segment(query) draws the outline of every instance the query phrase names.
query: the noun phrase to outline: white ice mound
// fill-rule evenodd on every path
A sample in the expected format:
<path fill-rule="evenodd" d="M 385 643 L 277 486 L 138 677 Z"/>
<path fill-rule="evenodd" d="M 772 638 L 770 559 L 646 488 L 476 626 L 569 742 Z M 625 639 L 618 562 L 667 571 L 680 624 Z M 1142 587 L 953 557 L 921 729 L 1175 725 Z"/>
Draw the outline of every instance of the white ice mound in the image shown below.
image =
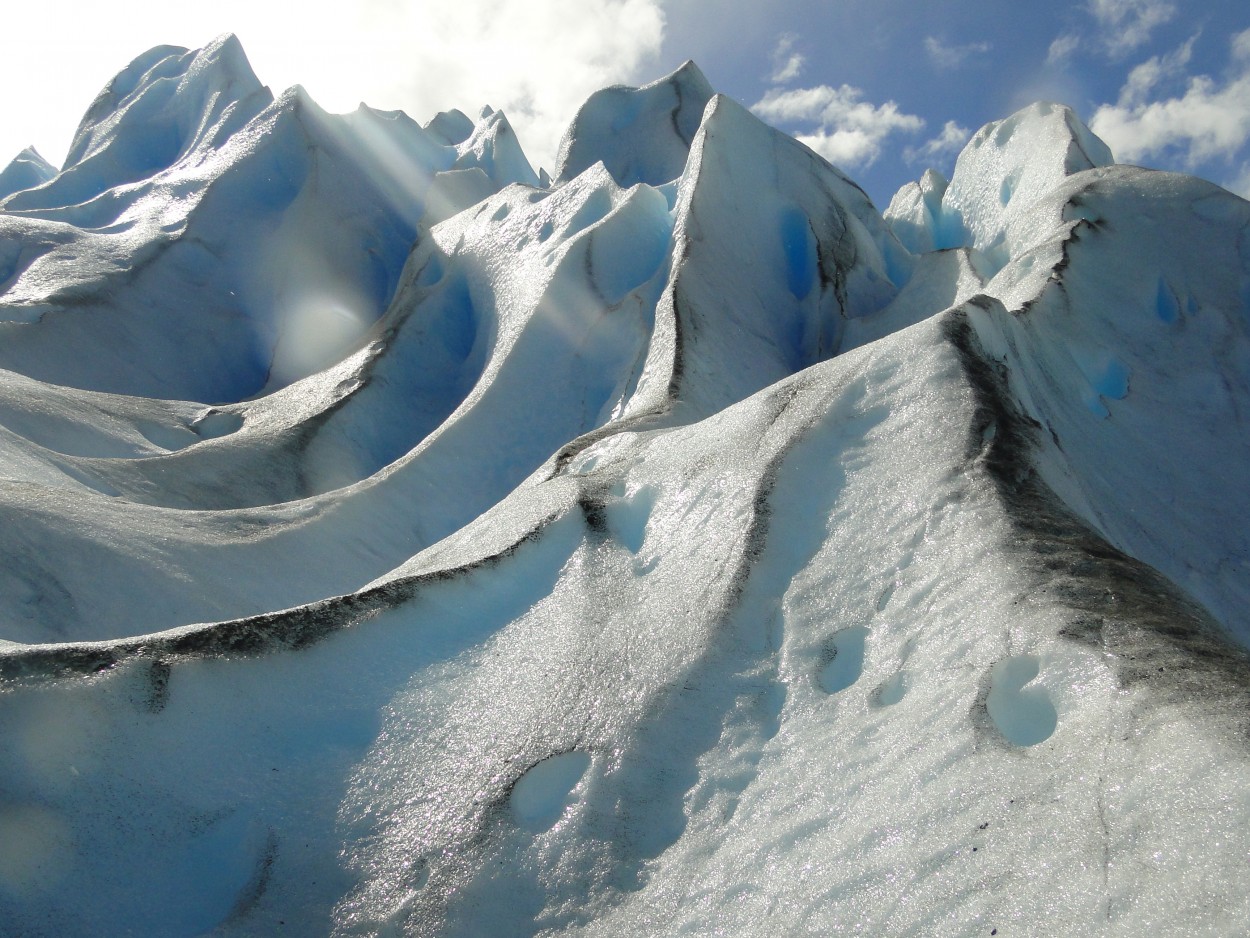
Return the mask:
<path fill-rule="evenodd" d="M 1066 106 L 1037 102 L 1003 120 L 990 123 L 977 132 L 958 157 L 949 185 L 943 187 L 939 178 L 903 187 L 887 214 L 904 239 L 922 248 L 972 247 L 983 254 L 996 267 L 1020 251 L 1012 239 L 1028 235 L 1029 213 L 1036 202 L 1071 174 L 1115 162 L 1110 151 Z M 932 203 L 940 188 L 940 208 Z M 1018 223 L 1023 233 L 1014 230 Z"/>
<path fill-rule="evenodd" d="M 886 305 L 910 273 L 912 259 L 889 231 L 863 191 L 809 149 L 766 125 L 728 97 L 717 95 L 707 107 L 678 187 L 672 275 L 656 309 L 656 333 L 630 414 L 665 409 L 678 401 L 693 414 L 710 414 L 802 368 L 834 354 L 847 320 L 869 315 Z"/>
<path fill-rule="evenodd" d="M 938 248 L 938 220 L 942 218 L 942 199 L 950 182 L 935 169 L 927 169 L 919 181 L 905 184 L 894 196 L 884 213 L 884 217 L 891 229 L 901 242 L 911 251 L 918 254 L 931 252 Z"/>
<path fill-rule="evenodd" d="M 56 168 L 46 161 L 32 146 L 18 154 L 0 174 L 0 200 L 16 192 L 41 185 L 54 177 L 57 172 Z"/>
<path fill-rule="evenodd" d="M 658 186 L 681 176 L 695 132 L 699 128 L 705 106 L 715 93 L 697 66 L 689 61 L 667 77 L 640 88 L 614 86 L 595 93 L 583 104 L 561 143 L 555 174 L 557 184 L 573 177 L 602 160 L 618 184 L 627 187 L 639 182 Z"/>
<path fill-rule="evenodd" d="M 199 51 L 163 45 L 139 57 L 110 82 L 87 111 L 75 135 L 62 173 L 49 185 L 10 199 L 9 210 L 25 210 L 71 205 L 85 202 L 113 187 L 148 177 L 166 168 L 196 148 L 217 148 L 272 101 L 272 94 L 257 80 L 235 36 L 225 35 Z"/>
<path fill-rule="evenodd" d="M 421 126 L 430 134 L 435 137 L 444 145 L 455 146 L 462 143 L 473 133 L 475 125 L 472 119 L 456 108 L 446 111 L 440 112 Z"/>
<path fill-rule="evenodd" d="M 978 133 L 948 183 L 932 172 L 898 194 L 884 220 L 852 180 L 709 87 L 691 64 L 652 86 L 600 92 L 578 113 L 556 184 L 533 172 L 502 114 L 442 112 L 422 127 L 398 111 L 327 115 L 297 87 L 243 117 L 260 92 L 231 40 L 196 53 L 161 47 L 121 74 L 86 119 L 75 164 L 54 178 L 33 156 L 0 213 L 0 933 L 20 935 L 594 936 L 647 935 L 1238 935 L 1250 918 L 1250 541 L 1250 203 L 1193 178 L 1117 165 L 1065 109 L 1040 104 Z"/>

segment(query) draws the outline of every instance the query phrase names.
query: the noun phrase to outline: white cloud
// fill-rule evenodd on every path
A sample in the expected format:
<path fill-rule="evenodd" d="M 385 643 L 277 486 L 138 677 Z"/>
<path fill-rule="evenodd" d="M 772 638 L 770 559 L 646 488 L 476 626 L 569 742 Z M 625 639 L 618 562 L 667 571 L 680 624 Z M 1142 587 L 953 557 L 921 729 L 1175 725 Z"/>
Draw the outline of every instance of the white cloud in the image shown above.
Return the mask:
<path fill-rule="evenodd" d="M 1134 71 L 1115 105 L 1105 104 L 1099 107 L 1090 122 L 1091 129 L 1105 140 L 1120 160 L 1133 162 L 1165 154 L 1177 154 L 1189 168 L 1209 159 L 1234 160 L 1250 138 L 1250 29 L 1232 37 L 1232 73 L 1222 84 L 1205 75 L 1191 77 L 1182 95 L 1150 101 L 1143 96 L 1153 85 L 1154 72 L 1148 71 L 1133 78 Z M 1160 64 L 1155 71 L 1165 71 L 1166 67 Z"/>
<path fill-rule="evenodd" d="M 863 90 L 845 84 L 837 88 L 825 85 L 804 89 L 771 89 L 751 108 L 761 118 L 780 124 L 816 123 L 815 131 L 795 136 L 829 161 L 845 167 L 869 166 L 880 154 L 882 141 L 893 133 L 914 133 L 923 128 L 924 122 L 920 117 L 901 112 L 893 100 L 879 106 L 863 100 Z"/>
<path fill-rule="evenodd" d="M 946 122 L 939 134 L 917 147 L 907 147 L 904 151 L 904 159 L 909 163 L 925 163 L 931 165 L 942 161 L 947 157 L 957 153 L 964 147 L 971 135 L 971 131 L 952 120 Z"/>
<path fill-rule="evenodd" d="M 1052 65 L 1064 62 L 1074 54 L 1080 46 L 1081 40 L 1079 36 L 1068 32 L 1057 37 L 1049 46 L 1046 62 Z"/>
<path fill-rule="evenodd" d="M 831 163 L 840 167 L 853 167 L 870 165 L 880 153 L 879 144 L 875 137 L 864 130 L 852 128 L 830 131 L 821 129 L 811 134 L 795 134 L 798 140 Z"/>
<path fill-rule="evenodd" d="M 364 23 L 380 48 L 359 50 L 362 54 L 347 56 L 336 84 L 345 86 L 366 77 L 378 92 L 419 120 L 454 105 L 472 114 L 484 103 L 505 111 L 534 163 L 551 167 L 561 134 L 587 96 L 604 86 L 658 77 L 645 72 L 658 57 L 666 23 L 660 0 L 530 0 L 522 5 L 508 0 L 454 0 L 450 2 L 414 4 L 401 0 L 368 0 Z"/>
<path fill-rule="evenodd" d="M 1250 61 L 1250 28 L 1244 31 L 1235 35 L 1231 39 L 1231 57 L 1234 62 L 1241 62 Z"/>
<path fill-rule="evenodd" d="M 1100 26 L 1102 44 L 1114 55 L 1123 55 L 1139 47 L 1149 40 L 1151 34 L 1155 28 L 1171 20 L 1176 15 L 1176 6 L 1169 0 L 1088 0 L 1088 9 Z"/>
<path fill-rule="evenodd" d="M 1198 37 L 1195 35 L 1176 49 L 1162 56 L 1155 56 L 1138 65 L 1131 70 L 1119 98 L 1119 105 L 1127 107 L 1144 102 L 1150 94 L 1165 80 L 1181 77 L 1185 75 L 1185 70 L 1192 56 L 1193 45 Z"/>
<path fill-rule="evenodd" d="M 1075 32 L 1062 33 L 1053 40 L 1048 50 L 1046 63 L 1053 66 L 1063 64 L 1079 50 L 1094 51 L 1100 48 L 1116 58 L 1122 57 L 1148 42 L 1154 29 L 1174 19 L 1177 9 L 1172 0 L 1087 0 L 1085 8 L 1097 24 L 1094 36 L 1084 37 Z"/>
<path fill-rule="evenodd" d="M 983 54 L 992 49 L 989 42 L 976 42 L 959 45 L 948 44 L 934 37 L 930 36 L 925 38 L 924 43 L 925 50 L 934 64 L 941 68 L 955 68 L 959 66 L 971 56 Z"/>
<path fill-rule="evenodd" d="M 779 39 L 772 55 L 773 71 L 769 80 L 772 85 L 785 84 L 792 81 L 799 76 L 806 62 L 805 56 L 793 49 L 798 37 L 792 34 L 783 34 Z"/>

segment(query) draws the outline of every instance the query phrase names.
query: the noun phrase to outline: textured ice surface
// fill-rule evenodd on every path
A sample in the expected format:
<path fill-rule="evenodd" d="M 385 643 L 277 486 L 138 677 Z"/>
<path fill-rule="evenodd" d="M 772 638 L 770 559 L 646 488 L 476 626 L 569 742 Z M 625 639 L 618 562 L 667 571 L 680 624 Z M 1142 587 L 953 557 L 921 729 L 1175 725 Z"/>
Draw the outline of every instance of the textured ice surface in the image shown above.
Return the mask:
<path fill-rule="evenodd" d="M 980 129 L 960 154 L 950 182 L 930 171 L 917 183 L 906 184 L 896 195 L 885 215 L 895 231 L 911 250 L 929 250 L 964 246 L 977 250 L 995 270 L 1022 252 L 1024 242 L 1037 230 L 1035 218 L 1039 202 L 1068 175 L 1114 162 L 1110 150 L 1065 106 L 1039 102 Z"/>
<path fill-rule="evenodd" d="M 23 154 L 0 183 L 0 596 L 0 932 L 22 935 L 710 935 L 1237 934 L 1250 916 L 1248 708 L 1250 453 L 1250 204 L 1203 181 L 1120 166 L 1066 108 L 1037 104 L 976 134 L 949 183 L 931 171 L 895 197 L 884 219 L 850 179 L 710 88 L 692 63 L 652 85 L 592 95 L 566 135 L 555 182 L 533 172 L 502 113 L 447 111 L 420 125 L 397 111 L 326 115 L 298 88 L 272 99 L 231 37 L 197 51 L 157 48 L 121 72 L 90 108 L 63 171 Z"/>
<path fill-rule="evenodd" d="M 939 221 L 942 217 L 942 200 L 949 183 L 938 171 L 929 168 L 918 182 L 908 183 L 897 192 L 883 214 L 894 233 L 909 250 L 916 253 L 925 253 L 934 251 L 939 239 Z"/>
<path fill-rule="evenodd" d="M 50 164 L 33 148 L 27 148 L 17 155 L 0 174 L 0 200 L 14 193 L 40 185 L 52 179 L 57 173 L 57 169 Z"/>
<path fill-rule="evenodd" d="M 661 185 L 680 176 L 686 166 L 687 156 L 709 100 L 715 93 L 695 64 L 689 61 L 671 75 L 638 89 L 616 86 L 594 93 L 578 112 L 561 145 L 555 173 L 557 184 L 569 180 L 601 161 L 621 186 L 637 184 Z"/>

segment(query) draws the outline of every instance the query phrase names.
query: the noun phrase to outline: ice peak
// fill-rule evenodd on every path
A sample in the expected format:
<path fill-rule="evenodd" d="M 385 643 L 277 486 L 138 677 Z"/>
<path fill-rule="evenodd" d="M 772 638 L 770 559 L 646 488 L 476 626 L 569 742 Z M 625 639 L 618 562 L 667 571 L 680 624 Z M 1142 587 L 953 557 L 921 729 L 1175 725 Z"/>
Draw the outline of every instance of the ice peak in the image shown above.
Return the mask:
<path fill-rule="evenodd" d="M 643 86 L 644 89 L 661 83 L 670 82 L 693 90 L 704 89 L 711 91 L 712 87 L 702 71 L 692 59 L 687 59 L 669 75 Z"/>
<path fill-rule="evenodd" d="M 192 119 L 207 108 L 224 106 L 225 102 L 217 99 L 223 94 L 231 100 L 240 100 L 262 89 L 236 36 L 226 32 L 199 50 L 175 46 L 158 46 L 138 56 L 106 85 L 83 117 L 70 148 L 65 166 L 77 164 L 101 147 L 101 136 L 111 136 L 126 114 L 137 105 L 146 121 L 183 117 L 184 121 Z"/>
<path fill-rule="evenodd" d="M 1114 162 L 1110 150 L 1065 106 L 1041 102 L 1025 107 L 1005 119 L 988 124 L 977 133 L 961 153 L 942 203 L 944 224 L 950 227 L 939 240 L 949 240 L 957 223 L 963 230 L 963 241 L 978 250 L 992 251 L 1006 238 L 1008 223 L 1071 174 Z"/>
<path fill-rule="evenodd" d="M 1068 105 L 1045 101 L 1039 101 L 1026 106 L 1006 118 L 988 123 L 977 132 L 961 154 L 979 150 L 988 143 L 1001 152 L 1012 150 L 1012 140 L 1023 139 L 1024 144 L 1044 148 L 1043 158 L 1052 160 L 1061 153 L 1066 174 L 1113 163 L 1114 159 L 1108 146 L 1086 126 Z"/>
<path fill-rule="evenodd" d="M 1072 174 L 1115 162 L 1107 145 L 1089 130 L 1069 106 L 1039 101 L 979 129 L 960 154 L 948 186 L 937 175 L 901 188 L 885 215 L 901 239 L 916 251 L 955 247 L 971 247 L 983 253 L 993 268 L 1001 265 L 1012 250 L 1007 243 L 1013 221 L 1026 216 L 1039 199 Z"/>
<path fill-rule="evenodd" d="M 520 143 L 505 114 L 488 106 L 481 109 L 481 117 L 468 137 L 456 146 L 457 157 L 453 168 L 460 169 L 479 167 L 499 188 L 514 182 L 537 187 L 539 179 L 521 148 Z"/>
<path fill-rule="evenodd" d="M 66 165 L 78 162 L 88 145 L 91 129 L 116 109 L 121 102 L 133 93 L 151 72 L 170 60 L 179 60 L 189 52 L 185 47 L 169 45 L 158 45 L 137 56 L 111 79 L 99 93 L 83 116 L 75 133 Z"/>
<path fill-rule="evenodd" d="M 669 75 L 642 87 L 616 86 L 601 90 L 590 97 L 576 115 L 561 144 L 555 175 L 558 184 L 569 180 L 597 162 L 603 162 L 617 182 L 624 188 L 639 182 L 655 185 L 666 183 L 680 175 L 705 108 L 715 92 L 696 65 L 689 60 Z"/>
<path fill-rule="evenodd" d="M 19 191 L 38 186 L 52 179 L 56 174 L 56 169 L 31 146 L 21 151 L 0 174 L 0 200 Z"/>
<path fill-rule="evenodd" d="M 937 221 L 941 216 L 942 199 L 950 182 L 937 170 L 930 168 L 924 172 L 919 182 L 909 182 L 899 189 L 892 199 L 884 215 L 894 233 L 907 248 L 914 253 L 921 254 L 934 250 Z"/>
<path fill-rule="evenodd" d="M 445 145 L 454 146 L 464 142 L 474 132 L 474 121 L 458 109 L 451 109 L 446 111 L 441 111 L 421 127 Z"/>
<path fill-rule="evenodd" d="M 36 191 L 20 193 L 8 202 L 9 209 L 37 210 L 83 203 L 112 188 L 156 175 L 197 149 L 214 149 L 271 103 L 273 97 L 255 76 L 236 37 L 226 33 L 201 49 L 192 51 L 177 46 L 158 46 L 137 57 L 107 84 L 83 116 L 60 176 Z"/>
<path fill-rule="evenodd" d="M 939 171 L 932 168 L 927 168 L 923 173 L 919 184 L 922 190 L 926 193 L 935 192 L 939 200 L 944 193 L 950 181 Z"/>

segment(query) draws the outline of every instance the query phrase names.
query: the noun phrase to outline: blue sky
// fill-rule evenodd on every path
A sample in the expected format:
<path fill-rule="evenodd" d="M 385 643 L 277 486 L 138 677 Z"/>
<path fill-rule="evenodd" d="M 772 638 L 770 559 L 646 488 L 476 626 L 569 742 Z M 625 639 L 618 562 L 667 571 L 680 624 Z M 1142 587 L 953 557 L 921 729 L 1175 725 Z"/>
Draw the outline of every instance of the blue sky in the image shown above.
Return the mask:
<path fill-rule="evenodd" d="M 646 83 L 693 57 L 716 87 L 823 153 L 864 186 L 883 209 L 894 189 L 932 165 L 948 173 L 960 146 L 975 129 L 1038 98 L 1068 103 L 1105 138 L 1122 161 L 1195 173 L 1250 196 L 1250 5 L 1243 0 L 1076 0 L 1038 4 L 992 0 L 542 0 L 363 0 L 330 14 L 292 15 L 289 3 L 237 0 L 188 5 L 138 0 L 112 5 L 65 0 L 54 13 L 9 14 L 10 42 L 0 66 L 0 160 L 33 142 L 52 162 L 60 162 L 79 117 L 104 82 L 136 55 L 158 42 L 197 47 L 225 30 L 238 34 L 260 79 L 278 90 L 298 81 L 331 110 L 347 110 L 359 102 L 405 110 L 420 121 L 449 105 L 472 111 L 485 102 L 508 112 L 535 163 L 550 165 L 562 130 L 585 95 L 607 83 Z"/>
<path fill-rule="evenodd" d="M 1193 172 L 1250 195 L 1250 33 L 1250 5 L 1243 0 L 1194 3 L 1160 0 L 1094 0 L 1040 4 L 986 0 L 918 3 L 913 0 L 786 0 L 771 4 L 716 4 L 737 9 L 709 34 L 698 2 L 675 3 L 670 10 L 664 49 L 667 64 L 688 49 L 716 86 L 807 141 L 863 185 L 880 205 L 902 183 L 931 165 L 949 174 L 960 147 L 977 128 L 1039 98 L 1069 104 L 1109 142 L 1120 161 Z"/>

